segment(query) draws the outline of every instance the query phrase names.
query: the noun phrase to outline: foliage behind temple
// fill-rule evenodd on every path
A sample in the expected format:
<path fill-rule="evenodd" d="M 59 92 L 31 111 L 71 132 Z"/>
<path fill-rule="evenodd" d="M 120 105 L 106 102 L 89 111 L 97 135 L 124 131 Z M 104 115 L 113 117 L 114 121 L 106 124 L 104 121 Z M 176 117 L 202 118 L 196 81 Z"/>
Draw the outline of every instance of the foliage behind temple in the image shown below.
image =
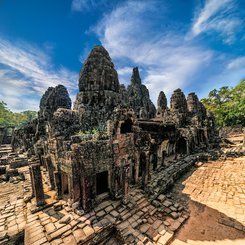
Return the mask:
<path fill-rule="evenodd" d="M 219 89 L 219 90 L 215 89 L 210 92 L 207 98 L 201 100 L 207 109 L 209 111 L 213 113 L 215 117 L 217 125 L 220 127 L 227 126 L 231 126 L 239 124 L 245 125 L 245 80 L 242 80 L 238 85 L 234 87 L 235 88 L 226 86 Z"/>
<path fill-rule="evenodd" d="M 37 112 L 28 110 L 23 112 L 17 113 L 18 112 L 13 112 L 8 108 L 6 103 L 2 101 L 0 103 L 0 126 L 11 126 L 20 127 L 25 124 L 37 117 Z"/>

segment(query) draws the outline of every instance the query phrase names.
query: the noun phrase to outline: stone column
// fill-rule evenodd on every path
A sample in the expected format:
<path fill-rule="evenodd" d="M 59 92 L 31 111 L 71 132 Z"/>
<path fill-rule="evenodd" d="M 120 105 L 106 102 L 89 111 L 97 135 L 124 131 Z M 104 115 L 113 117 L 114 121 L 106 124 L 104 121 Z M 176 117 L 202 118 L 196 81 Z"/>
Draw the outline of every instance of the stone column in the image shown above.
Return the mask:
<path fill-rule="evenodd" d="M 80 200 L 81 196 L 81 172 L 80 163 L 78 161 L 74 160 L 72 163 L 72 167 L 71 190 L 71 197 L 74 203 Z"/>
<path fill-rule="evenodd" d="M 146 154 L 146 180 L 144 181 L 146 181 L 145 185 L 147 185 L 148 181 L 151 179 L 150 170 L 150 154 L 148 151 Z"/>
<path fill-rule="evenodd" d="M 121 185 L 120 187 L 121 177 L 121 168 L 117 166 L 116 166 L 114 170 L 114 191 L 116 200 L 120 195 L 120 193 L 121 189 L 120 191 Z"/>
<path fill-rule="evenodd" d="M 115 167 L 114 167 L 111 172 L 111 182 L 110 191 L 110 195 L 113 200 L 116 198 L 115 195 L 115 183 L 116 179 L 115 176 Z"/>
<path fill-rule="evenodd" d="M 205 142 L 207 146 L 209 142 L 208 135 L 208 130 L 206 126 L 205 125 L 204 130 Z"/>
<path fill-rule="evenodd" d="M 186 141 L 186 152 L 189 156 L 190 152 L 189 141 L 187 139 Z"/>
<path fill-rule="evenodd" d="M 140 158 L 138 153 L 137 153 L 135 158 L 136 160 L 134 167 L 135 167 L 135 183 L 139 182 L 138 181 L 139 175 L 139 170 Z"/>
<path fill-rule="evenodd" d="M 47 170 L 48 170 L 47 166 L 47 162 L 45 157 L 43 156 L 41 156 L 42 166 Z"/>
<path fill-rule="evenodd" d="M 145 188 L 147 184 L 149 179 L 150 179 L 150 171 L 149 167 L 150 169 L 149 158 L 149 152 L 145 153 L 144 151 L 144 159 L 139 160 L 143 162 L 139 164 L 142 164 L 143 169 L 142 178 L 142 185 L 143 189 Z"/>
<path fill-rule="evenodd" d="M 91 211 L 92 207 L 91 190 L 91 180 L 90 176 L 83 176 L 82 179 L 82 194 L 81 203 L 83 208 L 85 212 L 87 212 Z"/>
<path fill-rule="evenodd" d="M 150 157 L 152 166 L 152 169 L 155 171 L 157 168 L 157 157 L 156 153 L 152 153 Z"/>
<path fill-rule="evenodd" d="M 34 184 L 33 175 L 31 166 L 29 166 L 30 180 L 31 180 L 32 192 L 31 197 L 34 197 L 35 196 L 34 191 L 34 187 L 35 189 Z"/>
<path fill-rule="evenodd" d="M 161 160 L 162 158 L 161 165 L 163 168 L 164 164 L 166 152 L 163 150 L 162 152 L 162 156 Z"/>
<path fill-rule="evenodd" d="M 128 184 L 129 180 L 128 182 L 129 178 L 129 174 L 130 166 L 128 165 L 126 166 L 124 166 L 123 169 L 123 177 L 122 175 L 123 179 L 123 203 L 126 204 L 128 200 L 129 182 Z"/>
<path fill-rule="evenodd" d="M 57 198 L 58 200 L 62 198 L 62 187 L 61 174 L 57 171 L 55 171 L 54 174 L 55 187 L 57 194 Z"/>
<path fill-rule="evenodd" d="M 54 190 L 55 188 L 54 173 L 54 169 L 53 164 L 50 157 L 48 156 L 46 159 L 46 163 L 48 171 L 49 177 L 50 182 L 51 190 Z"/>
<path fill-rule="evenodd" d="M 43 187 L 42 177 L 41 172 L 40 165 L 38 164 L 32 164 L 31 166 L 31 170 L 33 179 L 34 189 L 34 194 L 36 198 L 37 207 L 45 204 L 44 194 Z"/>

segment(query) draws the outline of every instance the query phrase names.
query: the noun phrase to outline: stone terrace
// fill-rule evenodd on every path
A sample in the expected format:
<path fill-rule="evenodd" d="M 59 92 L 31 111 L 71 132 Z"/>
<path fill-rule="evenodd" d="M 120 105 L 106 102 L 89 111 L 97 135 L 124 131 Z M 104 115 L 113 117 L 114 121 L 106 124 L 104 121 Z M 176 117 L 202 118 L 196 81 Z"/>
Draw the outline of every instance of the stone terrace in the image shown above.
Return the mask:
<path fill-rule="evenodd" d="M 161 172 L 155 172 L 151 179 L 151 183 L 152 189 L 147 191 L 153 193 L 147 198 L 144 191 L 138 188 L 134 188 L 130 191 L 127 204 L 124 204 L 120 201 L 105 200 L 98 205 L 90 213 L 86 214 L 72 208 L 64 201 L 56 201 L 54 198 L 54 192 L 48 190 L 47 172 L 43 170 L 44 187 L 47 205 L 45 209 L 39 211 L 34 209 L 35 199 L 30 202 L 24 197 L 30 195 L 30 179 L 27 168 L 25 172 L 26 182 L 12 183 L 0 182 L 0 210 L 1 214 L 0 223 L 0 244 L 10 244 L 19 237 L 24 237 L 26 244 L 95 244 L 99 242 L 102 244 L 110 244 L 108 240 L 110 237 L 114 236 L 112 244 L 157 244 L 162 245 L 167 244 L 174 238 L 174 234 L 189 217 L 189 213 L 183 204 L 177 200 L 173 199 L 171 195 L 164 195 L 159 192 L 155 185 L 163 177 Z M 220 223 L 240 230 L 244 230 L 245 218 L 244 220 L 245 206 L 245 181 L 244 157 L 234 159 L 229 157 L 225 160 L 213 161 L 201 164 L 197 169 L 184 183 L 185 187 L 182 192 L 186 194 L 190 195 L 191 199 L 218 210 L 228 216 L 229 218 L 219 220 Z M 182 166 L 185 171 L 194 164 L 194 156 L 183 159 L 179 159 L 166 168 L 164 178 L 174 181 L 177 177 L 174 170 Z M 7 201 L 5 193 L 8 187 L 10 190 Z M 169 186 L 167 185 L 161 189 L 163 190 Z M 14 192 L 14 186 L 18 191 Z M 165 176 L 167 172 L 170 176 Z"/>
<path fill-rule="evenodd" d="M 155 191 L 154 198 L 147 198 L 143 190 L 136 188 L 132 189 L 129 194 L 128 203 L 124 204 L 120 201 L 105 200 L 97 206 L 92 212 L 85 214 L 73 209 L 63 200 L 58 202 L 55 200 L 53 191 L 49 191 L 46 171 L 42 169 L 44 183 L 44 187 L 47 205 L 43 210 L 39 211 L 35 208 L 35 198 L 30 201 L 24 196 L 30 196 L 31 193 L 29 172 L 27 171 L 28 167 L 23 167 L 26 179 L 25 182 L 13 183 L 0 183 L 0 192 L 5 193 L 8 185 L 12 191 L 7 200 L 5 195 L 0 195 L 0 212 L 1 216 L 0 221 L 0 244 L 8 244 L 22 237 L 24 232 L 25 244 L 93 244 L 99 241 L 103 242 L 116 233 L 116 238 L 120 240 L 119 244 L 125 242 L 128 244 L 156 244 L 163 245 L 173 238 L 174 233 L 184 222 L 188 217 L 188 213 L 185 208 L 177 203 L 172 201 L 170 196 L 159 194 L 159 190 Z M 165 171 L 164 178 L 173 180 L 176 178 L 175 173 L 182 162 L 185 170 L 194 162 L 181 159 L 173 164 L 169 171 Z M 152 180 L 152 186 L 154 189 L 154 183 L 163 177 L 161 172 L 156 172 Z M 14 190 L 23 189 L 15 193 Z M 163 190 L 169 185 L 166 185 L 162 190 Z M 168 177 L 165 173 L 169 173 Z"/>
<path fill-rule="evenodd" d="M 75 213 L 62 201 L 47 209 L 31 214 L 30 210 L 27 211 L 27 223 L 25 233 L 25 244 L 94 244 L 96 240 L 101 242 L 115 231 L 122 240 L 128 244 L 156 244 L 163 245 L 172 239 L 174 233 L 188 217 L 187 213 L 181 205 L 174 203 L 163 195 L 158 196 L 160 207 L 158 208 L 152 205 L 146 197 L 142 194 L 141 190 L 136 189 L 130 193 L 130 201 L 126 206 L 117 201 L 106 200 L 99 205 L 91 212 L 85 215 L 79 215 Z M 60 204 L 65 204 L 63 208 Z"/>
<path fill-rule="evenodd" d="M 191 196 L 193 200 L 200 202 L 212 208 L 217 209 L 231 218 L 229 224 L 233 226 L 232 218 L 241 223 L 245 228 L 245 157 L 242 157 L 234 159 L 229 159 L 222 161 L 205 163 L 196 171 L 184 182 L 185 186 L 183 192 Z M 237 226 L 238 229 L 245 229 L 241 226 Z"/>

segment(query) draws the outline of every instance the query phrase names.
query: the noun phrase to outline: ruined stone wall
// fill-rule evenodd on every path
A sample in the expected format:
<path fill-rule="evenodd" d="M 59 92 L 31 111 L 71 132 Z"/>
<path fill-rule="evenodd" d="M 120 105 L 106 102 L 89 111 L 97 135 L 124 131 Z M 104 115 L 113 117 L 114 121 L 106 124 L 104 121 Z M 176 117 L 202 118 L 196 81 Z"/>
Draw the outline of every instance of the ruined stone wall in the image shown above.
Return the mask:
<path fill-rule="evenodd" d="M 170 100 L 170 109 L 167 108 L 167 99 L 163 92 L 159 93 L 157 113 L 154 105 L 150 99 L 148 89 L 141 82 L 138 67 L 134 68 L 130 84 L 127 89 L 119 83 L 117 73 L 107 51 L 102 46 L 96 46 L 90 53 L 81 70 L 79 80 L 79 91 L 72 111 L 71 108 L 71 101 L 65 86 L 59 85 L 54 88 L 48 88 L 41 100 L 39 113 L 37 119 L 15 133 L 13 144 L 15 149 L 29 150 L 38 157 L 40 163 L 48 172 L 51 189 L 55 189 L 57 193 L 57 198 L 64 198 L 81 207 L 87 212 L 96 205 L 97 199 L 100 194 L 105 195 L 109 194 L 111 198 L 119 198 L 126 202 L 129 184 L 138 184 L 146 190 L 151 177 L 151 171 L 161 168 L 164 174 L 164 158 L 170 156 L 180 157 L 193 153 L 201 149 L 206 149 L 211 141 L 214 141 L 216 128 L 213 115 L 207 115 L 205 108 L 194 93 L 189 94 L 186 100 L 184 93 L 179 89 L 175 90 Z M 177 176 L 182 170 L 178 170 L 180 164 L 173 170 L 173 175 Z M 173 169 L 169 165 L 169 171 Z"/>

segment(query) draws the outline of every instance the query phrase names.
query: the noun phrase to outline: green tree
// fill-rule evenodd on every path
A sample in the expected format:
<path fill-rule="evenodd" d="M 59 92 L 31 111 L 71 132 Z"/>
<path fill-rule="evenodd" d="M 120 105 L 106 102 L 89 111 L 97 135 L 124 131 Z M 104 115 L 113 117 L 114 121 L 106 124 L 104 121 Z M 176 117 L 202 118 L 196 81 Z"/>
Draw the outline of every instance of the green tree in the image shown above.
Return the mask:
<path fill-rule="evenodd" d="M 207 109 L 209 111 L 213 113 L 215 117 L 217 125 L 220 127 L 225 126 L 230 126 L 238 124 L 245 126 L 245 80 L 242 80 L 237 86 L 233 87 L 224 86 L 218 90 L 216 89 L 210 91 L 208 97 L 201 100 Z"/>
<path fill-rule="evenodd" d="M 12 126 L 19 127 L 24 125 L 30 121 L 37 117 L 37 112 L 33 111 L 26 111 L 18 113 L 16 112 L 12 112 L 12 111 L 8 109 L 7 105 L 5 102 L 1 101 L 0 104 L 0 126 Z"/>

